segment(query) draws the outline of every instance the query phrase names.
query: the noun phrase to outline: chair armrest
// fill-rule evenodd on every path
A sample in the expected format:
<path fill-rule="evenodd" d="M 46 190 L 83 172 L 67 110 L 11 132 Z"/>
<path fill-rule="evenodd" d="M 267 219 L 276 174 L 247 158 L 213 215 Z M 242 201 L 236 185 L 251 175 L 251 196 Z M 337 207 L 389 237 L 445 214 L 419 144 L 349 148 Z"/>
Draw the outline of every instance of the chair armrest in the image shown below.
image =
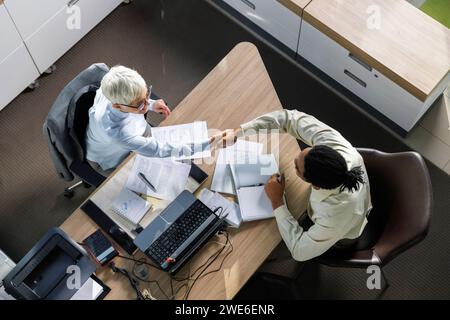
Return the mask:
<path fill-rule="evenodd" d="M 381 261 L 373 250 L 347 251 L 345 250 L 331 249 L 319 257 L 318 257 L 313 260 L 315 262 L 332 267 L 340 267 L 361 268 L 365 268 L 371 265 L 379 265 Z"/>

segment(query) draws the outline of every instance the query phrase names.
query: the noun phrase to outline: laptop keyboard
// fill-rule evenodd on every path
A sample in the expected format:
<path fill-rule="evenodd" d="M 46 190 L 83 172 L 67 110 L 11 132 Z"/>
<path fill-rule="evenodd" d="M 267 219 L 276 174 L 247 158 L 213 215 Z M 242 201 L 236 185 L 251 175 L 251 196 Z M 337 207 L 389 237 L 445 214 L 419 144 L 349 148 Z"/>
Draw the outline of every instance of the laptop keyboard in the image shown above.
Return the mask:
<path fill-rule="evenodd" d="M 152 256 L 153 259 L 162 265 L 168 257 L 171 257 L 173 253 L 179 249 L 186 240 L 198 230 L 200 226 L 213 216 L 210 209 L 201 202 L 197 200 L 165 231 L 161 235 L 149 248 L 146 253 Z"/>

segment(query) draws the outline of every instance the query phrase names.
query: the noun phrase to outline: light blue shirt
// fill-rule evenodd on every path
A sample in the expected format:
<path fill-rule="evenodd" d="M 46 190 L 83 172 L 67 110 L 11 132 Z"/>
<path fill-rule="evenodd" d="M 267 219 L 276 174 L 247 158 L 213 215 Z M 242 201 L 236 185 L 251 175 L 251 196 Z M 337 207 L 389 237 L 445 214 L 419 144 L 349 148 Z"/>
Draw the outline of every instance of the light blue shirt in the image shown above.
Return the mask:
<path fill-rule="evenodd" d="M 168 157 L 174 155 L 185 154 L 191 154 L 194 149 L 194 145 L 176 145 L 165 143 L 160 143 L 154 138 L 145 136 L 150 132 L 150 127 L 142 114 L 125 113 L 112 107 L 112 103 L 105 97 L 100 89 L 98 89 L 95 97 L 93 106 L 89 110 L 89 121 L 86 138 L 86 156 L 88 160 L 98 163 L 103 170 L 108 170 L 116 167 L 133 151 L 145 156 L 152 157 Z M 152 103 L 149 109 L 153 107 Z"/>

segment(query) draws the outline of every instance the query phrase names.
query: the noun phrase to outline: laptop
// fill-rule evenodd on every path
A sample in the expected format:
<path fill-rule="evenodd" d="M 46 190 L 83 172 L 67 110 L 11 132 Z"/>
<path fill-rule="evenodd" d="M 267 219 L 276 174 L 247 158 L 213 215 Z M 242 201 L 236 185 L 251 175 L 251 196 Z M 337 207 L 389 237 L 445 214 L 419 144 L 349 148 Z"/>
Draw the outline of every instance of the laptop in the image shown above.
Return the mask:
<path fill-rule="evenodd" d="M 187 262 L 189 258 L 195 254 L 203 245 L 223 227 L 225 219 L 218 216 L 190 192 L 185 190 L 146 227 L 134 240 L 134 244 L 164 271 L 174 274 Z"/>

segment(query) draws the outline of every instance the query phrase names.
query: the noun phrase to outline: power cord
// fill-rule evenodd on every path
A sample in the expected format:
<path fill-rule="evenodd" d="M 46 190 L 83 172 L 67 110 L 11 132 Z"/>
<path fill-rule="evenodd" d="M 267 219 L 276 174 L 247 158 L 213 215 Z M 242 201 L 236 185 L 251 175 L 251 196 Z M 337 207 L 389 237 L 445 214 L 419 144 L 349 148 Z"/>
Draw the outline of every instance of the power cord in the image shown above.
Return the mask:
<path fill-rule="evenodd" d="M 134 264 L 132 274 L 140 281 L 151 284 L 156 284 L 161 293 L 162 293 L 167 300 L 171 300 L 164 290 L 163 290 L 158 281 L 154 280 L 148 280 L 143 278 L 138 275 L 136 271 L 136 267 L 137 263 L 139 263 L 142 261 L 136 261 Z"/>
<path fill-rule="evenodd" d="M 142 258 L 139 260 L 132 258 L 124 256 L 119 254 L 115 257 L 121 258 L 123 259 L 132 261 L 138 263 L 144 264 L 150 266 L 155 269 L 159 270 L 163 270 L 161 268 L 153 264 L 146 261 L 145 258 Z"/>
<path fill-rule="evenodd" d="M 230 255 L 233 250 L 233 247 L 229 238 L 229 233 L 226 231 L 222 231 L 226 236 L 226 243 L 217 251 L 210 256 L 206 261 L 206 262 L 196 269 L 191 275 L 195 275 L 200 269 L 202 269 L 196 278 L 187 280 L 194 280 L 190 286 L 187 282 L 187 289 L 185 294 L 184 299 L 187 300 L 191 291 L 195 284 L 198 280 L 203 278 L 207 275 L 216 272 L 220 271 L 226 258 Z M 205 274 L 204 273 L 217 259 L 222 253 L 228 245 L 229 244 L 231 249 L 229 250 L 222 260 L 219 268 L 210 271 Z M 189 277 L 190 278 L 191 274 Z"/>
<path fill-rule="evenodd" d="M 126 277 L 129 280 L 130 284 L 135 291 L 137 296 L 137 300 L 146 300 L 146 298 L 142 293 L 139 288 L 139 284 L 137 280 L 132 277 L 126 269 L 120 268 L 115 266 L 114 262 L 110 262 L 112 263 L 109 263 L 109 267 L 111 268 L 114 273 L 119 273 Z"/>
<path fill-rule="evenodd" d="M 139 262 L 139 264 L 144 264 L 153 267 L 154 269 L 161 270 L 161 268 L 159 268 L 153 264 L 148 262 L 147 262 L 145 258 L 137 259 L 132 258 L 120 255 L 117 256 L 117 257 L 134 262 L 133 269 L 132 273 L 134 277 L 138 279 L 140 281 L 147 283 L 151 283 L 156 284 L 161 293 L 165 296 L 164 297 L 170 300 L 169 296 L 165 292 L 160 285 L 158 281 L 154 280 L 148 280 L 141 277 L 137 274 L 136 270 L 136 266 Z"/>
<path fill-rule="evenodd" d="M 222 260 L 220 265 L 219 268 L 210 271 L 205 274 L 204 273 L 216 260 L 222 253 L 225 250 L 226 246 L 225 244 L 218 252 L 213 259 L 213 260 L 208 263 L 193 282 L 186 294 L 185 299 L 186 301 L 188 298 L 190 293 L 196 282 L 200 279 L 205 277 L 206 275 L 214 273 L 220 271 L 226 258 L 230 255 L 233 250 L 233 248 L 231 245 L 231 250 L 226 254 Z M 226 240 L 226 244 L 231 243 L 229 239 L 229 234 L 225 230 Z"/>

